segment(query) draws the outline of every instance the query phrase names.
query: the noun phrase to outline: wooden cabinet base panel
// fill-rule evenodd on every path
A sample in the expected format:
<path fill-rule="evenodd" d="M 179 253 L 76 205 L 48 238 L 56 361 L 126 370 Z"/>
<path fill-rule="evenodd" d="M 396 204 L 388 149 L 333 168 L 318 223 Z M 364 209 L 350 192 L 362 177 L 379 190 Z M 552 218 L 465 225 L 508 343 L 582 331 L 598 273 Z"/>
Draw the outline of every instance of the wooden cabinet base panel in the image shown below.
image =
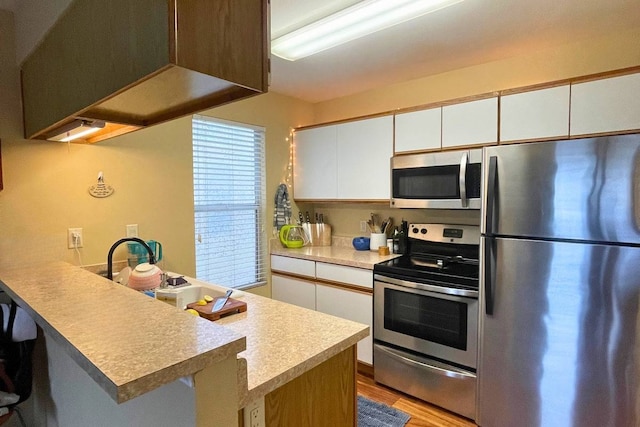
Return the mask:
<path fill-rule="evenodd" d="M 356 386 L 356 356 L 355 345 L 349 348 L 265 396 L 265 419 L 267 427 L 284 426 L 309 427 L 326 427 L 356 426 L 357 419 Z"/>

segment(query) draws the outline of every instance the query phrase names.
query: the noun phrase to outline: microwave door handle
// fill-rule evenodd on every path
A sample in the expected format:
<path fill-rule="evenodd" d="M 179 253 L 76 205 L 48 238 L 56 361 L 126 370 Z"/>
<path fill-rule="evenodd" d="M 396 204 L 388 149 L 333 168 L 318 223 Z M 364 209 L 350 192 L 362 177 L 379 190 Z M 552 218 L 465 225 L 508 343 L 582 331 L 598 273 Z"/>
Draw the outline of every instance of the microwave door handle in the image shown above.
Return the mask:
<path fill-rule="evenodd" d="M 468 160 L 469 155 L 468 152 L 464 152 L 461 159 L 460 165 L 459 180 L 460 198 L 462 207 L 467 207 L 468 203 L 466 191 L 466 175 Z"/>

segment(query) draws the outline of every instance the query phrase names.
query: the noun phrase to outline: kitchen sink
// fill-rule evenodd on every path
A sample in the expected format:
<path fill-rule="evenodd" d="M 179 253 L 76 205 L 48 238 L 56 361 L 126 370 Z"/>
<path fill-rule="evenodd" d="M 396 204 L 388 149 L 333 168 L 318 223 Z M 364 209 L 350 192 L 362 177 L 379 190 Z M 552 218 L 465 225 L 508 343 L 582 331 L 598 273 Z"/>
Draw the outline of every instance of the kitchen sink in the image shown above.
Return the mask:
<path fill-rule="evenodd" d="M 157 299 L 182 309 L 186 308 L 187 304 L 203 299 L 205 295 L 209 295 L 214 298 L 223 296 L 229 288 L 218 285 L 207 283 L 193 278 L 185 277 L 190 285 L 173 289 L 169 287 L 161 289 L 157 289 L 155 293 Z M 234 290 L 231 297 L 235 299 L 242 298 L 245 292 L 238 290 Z"/>

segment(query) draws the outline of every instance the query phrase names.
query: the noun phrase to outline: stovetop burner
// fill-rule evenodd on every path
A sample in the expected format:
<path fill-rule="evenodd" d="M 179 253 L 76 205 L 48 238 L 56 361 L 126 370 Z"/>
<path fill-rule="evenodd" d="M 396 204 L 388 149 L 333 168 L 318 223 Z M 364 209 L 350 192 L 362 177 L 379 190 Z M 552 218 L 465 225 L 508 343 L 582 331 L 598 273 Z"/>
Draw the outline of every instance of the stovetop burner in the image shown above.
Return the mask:
<path fill-rule="evenodd" d="M 409 228 L 408 253 L 400 257 L 374 265 L 374 274 L 382 274 L 402 280 L 407 280 L 422 283 L 440 284 L 444 286 L 454 286 L 466 289 L 478 289 L 479 277 L 479 230 L 477 226 L 432 224 L 411 224 Z"/>

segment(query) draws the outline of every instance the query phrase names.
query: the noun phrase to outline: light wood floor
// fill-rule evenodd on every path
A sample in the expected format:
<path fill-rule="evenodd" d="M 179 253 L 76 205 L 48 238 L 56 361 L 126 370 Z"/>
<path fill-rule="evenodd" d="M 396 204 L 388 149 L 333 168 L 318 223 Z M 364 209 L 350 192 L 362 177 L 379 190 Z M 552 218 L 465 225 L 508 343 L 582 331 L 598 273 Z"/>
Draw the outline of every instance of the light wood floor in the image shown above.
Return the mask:
<path fill-rule="evenodd" d="M 454 414 L 450 412 L 382 385 L 375 383 L 371 377 L 358 373 L 357 376 L 357 392 L 361 395 L 375 401 L 381 402 L 409 414 L 411 418 L 406 426 L 409 427 L 475 427 L 476 425 L 472 421 Z"/>

